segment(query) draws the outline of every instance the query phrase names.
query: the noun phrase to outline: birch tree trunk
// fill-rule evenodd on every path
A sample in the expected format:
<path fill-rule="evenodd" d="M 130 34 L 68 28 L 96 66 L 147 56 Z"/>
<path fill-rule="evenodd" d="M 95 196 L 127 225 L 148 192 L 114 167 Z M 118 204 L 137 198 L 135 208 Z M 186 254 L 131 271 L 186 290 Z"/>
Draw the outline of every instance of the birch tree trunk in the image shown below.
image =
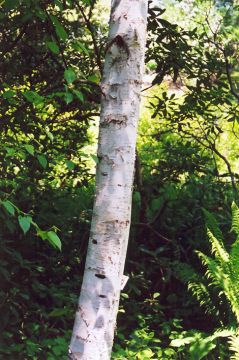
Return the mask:
<path fill-rule="evenodd" d="M 106 360 L 110 359 L 113 342 L 115 326 L 123 275 L 129 232 L 131 213 L 131 203 L 137 129 L 137 124 L 139 116 L 140 96 L 144 66 L 144 59 L 147 18 L 147 0 L 112 0 L 109 32 L 109 40 L 106 49 L 106 56 L 103 77 L 101 85 L 102 93 L 98 155 L 99 162 L 97 166 L 96 181 L 96 192 L 87 257 L 82 287 L 77 309 L 72 337 L 69 349 L 69 359 L 100 360 Z"/>

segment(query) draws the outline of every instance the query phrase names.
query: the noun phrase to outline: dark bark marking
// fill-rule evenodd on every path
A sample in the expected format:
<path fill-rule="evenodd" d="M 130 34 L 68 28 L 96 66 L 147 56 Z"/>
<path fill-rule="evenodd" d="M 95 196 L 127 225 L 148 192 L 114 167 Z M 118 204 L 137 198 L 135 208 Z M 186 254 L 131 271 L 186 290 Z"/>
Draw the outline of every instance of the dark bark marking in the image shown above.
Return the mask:
<path fill-rule="evenodd" d="M 95 276 L 101 279 L 105 279 L 107 277 L 105 275 L 101 274 L 95 274 Z"/>
<path fill-rule="evenodd" d="M 107 52 L 113 44 L 117 45 L 119 49 L 120 48 L 123 49 L 126 53 L 127 54 L 127 58 L 129 58 L 130 54 L 129 46 L 128 45 L 124 39 L 121 35 L 117 35 L 107 44 L 105 52 L 106 54 Z"/>
<path fill-rule="evenodd" d="M 97 328 L 102 328 L 104 325 L 104 319 L 102 315 L 100 316 L 96 319 L 96 321 L 94 327 Z"/>
<path fill-rule="evenodd" d="M 126 127 L 127 126 L 127 122 L 128 118 L 127 115 L 117 114 L 109 114 L 111 115 L 106 115 L 101 123 L 102 126 L 105 127 L 109 125 L 109 124 L 113 124 Z"/>

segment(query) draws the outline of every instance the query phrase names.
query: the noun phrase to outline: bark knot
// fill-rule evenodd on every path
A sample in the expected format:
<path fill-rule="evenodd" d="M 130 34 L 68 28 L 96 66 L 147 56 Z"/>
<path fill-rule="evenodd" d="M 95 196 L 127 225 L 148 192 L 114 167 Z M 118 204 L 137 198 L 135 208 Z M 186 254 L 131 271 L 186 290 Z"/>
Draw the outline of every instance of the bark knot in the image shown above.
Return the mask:
<path fill-rule="evenodd" d="M 103 120 L 101 124 L 104 127 L 109 126 L 107 125 L 112 124 L 119 125 L 119 127 L 125 127 L 127 126 L 127 122 L 128 118 L 127 115 L 117 114 L 112 114 L 104 116 Z"/>
<path fill-rule="evenodd" d="M 119 48 L 123 50 L 124 50 L 127 55 L 127 59 L 129 58 L 130 54 L 129 46 L 125 40 L 122 35 L 118 34 L 107 44 L 105 52 L 107 53 L 107 52 L 112 46 L 114 44 Z"/>

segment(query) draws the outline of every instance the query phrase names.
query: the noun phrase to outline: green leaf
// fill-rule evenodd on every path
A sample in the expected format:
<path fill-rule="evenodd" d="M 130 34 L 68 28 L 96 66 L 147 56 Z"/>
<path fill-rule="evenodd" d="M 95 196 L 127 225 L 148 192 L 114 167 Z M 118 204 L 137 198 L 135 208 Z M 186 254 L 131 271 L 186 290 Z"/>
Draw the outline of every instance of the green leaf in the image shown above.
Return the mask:
<path fill-rule="evenodd" d="M 235 235 L 239 235 L 239 210 L 235 202 L 233 202 L 231 207 L 232 211 L 232 226 L 231 231 L 233 231 L 237 234 Z"/>
<path fill-rule="evenodd" d="M 16 157 L 23 160 L 26 160 L 26 153 L 24 151 L 20 150 L 16 153 Z"/>
<path fill-rule="evenodd" d="M 88 50 L 83 43 L 82 43 L 78 41 L 77 41 L 73 43 L 72 46 L 74 49 L 82 53 L 86 53 L 84 54 L 89 55 L 89 51 Z"/>
<path fill-rule="evenodd" d="M 137 353 L 137 356 L 139 360 L 151 359 L 154 355 L 154 354 L 151 349 L 146 349 L 144 350 L 143 350 Z"/>
<path fill-rule="evenodd" d="M 51 141 L 52 143 L 54 139 L 54 138 L 53 134 L 47 129 L 46 128 L 46 133 L 48 137 Z"/>
<path fill-rule="evenodd" d="M 7 152 L 8 157 L 9 156 L 13 156 L 15 154 L 16 150 L 17 149 L 7 147 L 5 148 Z"/>
<path fill-rule="evenodd" d="M 50 243 L 52 245 L 60 250 L 61 250 L 61 241 L 57 234 L 53 231 L 48 231 L 46 235 L 47 235 L 47 239 Z"/>
<path fill-rule="evenodd" d="M 15 209 L 12 203 L 8 200 L 4 201 L 1 202 L 1 203 L 5 208 L 8 212 L 9 213 L 12 215 L 15 215 Z"/>
<path fill-rule="evenodd" d="M 71 171 L 74 169 L 75 165 L 75 163 L 69 160 L 66 160 L 66 162 L 67 168 Z"/>
<path fill-rule="evenodd" d="M 38 226 L 37 230 L 37 234 L 40 238 L 41 237 L 42 240 L 46 240 L 47 238 L 47 231 L 45 231 L 41 230 Z"/>
<path fill-rule="evenodd" d="M 47 16 L 43 9 L 38 6 L 36 6 L 36 10 L 35 13 L 38 18 L 42 20 L 45 20 Z"/>
<path fill-rule="evenodd" d="M 55 28 L 56 32 L 58 36 L 61 40 L 66 41 L 68 37 L 68 35 L 66 31 L 62 25 L 61 25 L 59 21 L 55 16 L 51 15 L 50 17 Z"/>
<path fill-rule="evenodd" d="M 15 91 L 10 90 L 6 90 L 8 91 L 5 91 L 2 95 L 4 99 L 8 99 L 11 98 L 16 94 Z"/>
<path fill-rule="evenodd" d="M 73 69 L 69 68 L 70 69 L 66 69 L 64 72 L 64 77 L 68 84 L 72 84 L 75 80 L 76 79 L 76 75 Z"/>
<path fill-rule="evenodd" d="M 37 92 L 33 91 L 25 91 L 23 94 L 23 95 L 27 100 L 28 101 L 34 104 L 35 105 L 43 105 L 44 103 L 44 97 L 40 96 Z"/>
<path fill-rule="evenodd" d="M 33 145 L 27 144 L 25 144 L 24 147 L 30 155 L 34 156 L 34 149 Z"/>
<path fill-rule="evenodd" d="M 76 95 L 79 100 L 83 102 L 84 100 L 84 95 L 82 94 L 83 93 L 77 90 L 73 89 L 73 93 Z"/>
<path fill-rule="evenodd" d="M 40 154 L 42 155 L 37 155 L 37 158 L 41 166 L 45 169 L 46 169 L 47 165 L 47 160 L 45 156 L 45 155 Z"/>
<path fill-rule="evenodd" d="M 99 160 L 97 156 L 95 155 L 90 155 L 92 159 L 93 159 L 96 164 L 100 163 L 99 162 Z"/>
<path fill-rule="evenodd" d="M 157 292 L 153 294 L 153 298 L 155 299 L 159 297 L 160 295 L 161 294 Z"/>
<path fill-rule="evenodd" d="M 207 227 L 214 236 L 222 243 L 223 243 L 223 235 L 219 227 L 216 219 L 213 214 L 212 214 L 205 209 L 203 208 L 202 210 L 205 218 Z"/>
<path fill-rule="evenodd" d="M 65 100 L 66 104 L 68 104 L 72 102 L 73 100 L 73 94 L 69 92 L 66 92 L 65 95 Z"/>
<path fill-rule="evenodd" d="M 19 0 L 5 0 L 4 3 L 4 7 L 6 11 L 9 11 L 19 6 Z"/>
<path fill-rule="evenodd" d="M 48 315 L 51 317 L 60 317 L 64 316 L 69 315 L 69 311 L 70 312 L 68 308 L 57 308 L 59 309 L 55 309 L 51 311 Z"/>
<path fill-rule="evenodd" d="M 22 229 L 25 235 L 27 233 L 30 228 L 32 219 L 32 217 L 28 215 L 26 216 L 19 215 L 18 217 L 18 221 L 20 226 Z"/>
<path fill-rule="evenodd" d="M 47 42 L 46 44 L 48 48 L 53 52 L 51 53 L 58 54 L 59 54 L 60 51 L 58 45 L 54 42 Z"/>
<path fill-rule="evenodd" d="M 100 79 L 97 75 L 92 75 L 88 77 L 88 80 L 95 83 L 99 83 Z"/>
<path fill-rule="evenodd" d="M 191 336 L 192 337 L 187 337 L 183 338 L 175 339 L 171 341 L 170 346 L 175 347 L 179 347 L 184 346 L 193 342 L 195 342 L 195 338 Z"/>
<path fill-rule="evenodd" d="M 209 341 L 206 339 L 201 339 L 201 340 L 194 343 L 190 346 L 189 350 L 190 356 L 190 360 L 200 360 L 204 358 L 211 350 L 213 350 L 216 346 L 213 342 Z"/>
<path fill-rule="evenodd" d="M 63 5 L 60 0 L 54 0 L 55 5 L 58 6 L 58 7 L 61 12 L 64 8 L 63 7 Z"/>

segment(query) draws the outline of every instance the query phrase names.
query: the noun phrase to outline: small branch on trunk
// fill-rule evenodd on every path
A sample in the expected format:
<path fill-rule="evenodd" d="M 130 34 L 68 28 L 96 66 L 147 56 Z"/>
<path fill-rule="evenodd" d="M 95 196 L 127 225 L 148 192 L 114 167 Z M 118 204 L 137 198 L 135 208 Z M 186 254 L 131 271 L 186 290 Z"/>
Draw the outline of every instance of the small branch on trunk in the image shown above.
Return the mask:
<path fill-rule="evenodd" d="M 146 193 L 144 188 L 142 174 L 142 170 L 140 158 L 137 150 L 136 150 L 135 169 L 135 181 L 137 188 L 138 191 L 140 195 L 140 201 L 141 199 L 139 218 L 140 222 L 145 223 L 147 222 L 146 213 L 148 205 L 148 201 Z"/>
<path fill-rule="evenodd" d="M 226 69 L 226 73 L 228 81 L 230 88 L 230 90 L 233 95 L 237 100 L 239 103 L 239 95 L 234 88 L 230 72 L 230 65 L 226 52 L 226 50 L 223 51 L 224 56 Z"/>
<path fill-rule="evenodd" d="M 83 9 L 80 5 L 76 3 L 76 5 L 83 17 L 85 21 L 86 25 L 86 26 L 90 32 L 91 37 L 92 39 L 94 50 L 96 57 L 96 61 L 101 75 L 102 77 L 103 72 L 103 68 L 101 60 L 100 52 L 97 43 L 93 27 L 92 26 L 90 21 L 90 17 L 87 17 Z"/>
<path fill-rule="evenodd" d="M 15 39 L 10 45 L 8 49 L 6 49 L 6 51 L 1 55 L 3 56 L 12 51 L 15 46 L 17 45 L 20 40 L 24 35 L 27 27 L 28 26 L 27 22 L 23 27 L 19 34 Z"/>
<path fill-rule="evenodd" d="M 169 239 L 163 235 L 161 234 L 152 227 L 150 223 L 144 223 L 138 222 L 140 223 L 133 223 L 132 226 L 141 227 L 146 227 L 150 229 L 158 238 L 166 242 L 172 243 L 174 241 L 170 239 Z"/>

